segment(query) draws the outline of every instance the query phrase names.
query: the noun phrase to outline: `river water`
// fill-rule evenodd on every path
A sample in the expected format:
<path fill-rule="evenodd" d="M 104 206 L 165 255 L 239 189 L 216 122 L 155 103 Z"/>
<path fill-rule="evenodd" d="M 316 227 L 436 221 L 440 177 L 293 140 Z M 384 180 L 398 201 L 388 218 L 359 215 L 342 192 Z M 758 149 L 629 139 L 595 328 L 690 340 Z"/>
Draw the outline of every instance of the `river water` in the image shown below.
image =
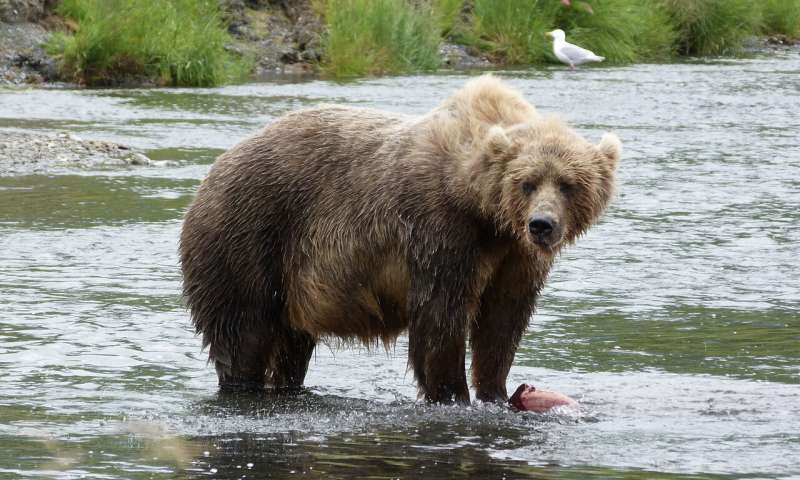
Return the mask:
<path fill-rule="evenodd" d="M 282 113 L 323 101 L 359 105 L 422 114 L 466 81 L 467 73 L 372 79 L 342 85 L 323 81 L 258 83 L 214 89 L 104 90 L 0 90 L 0 132 L 68 132 L 86 138 L 116 141 L 144 149 L 151 158 L 178 162 L 156 167 L 56 168 L 44 173 L 0 177 L 0 478 L 262 478 L 269 477 L 368 478 L 615 478 L 732 477 L 787 478 L 800 476 L 800 112 L 800 56 L 796 50 L 751 59 L 617 68 L 520 70 L 500 73 L 544 112 L 560 114 L 594 142 L 606 131 L 615 131 L 625 143 L 617 196 L 601 223 L 558 259 L 509 376 L 509 389 L 523 382 L 563 392 L 580 400 L 580 412 L 542 415 L 510 412 L 496 406 L 444 407 L 417 403 L 413 375 L 406 371 L 407 341 L 402 337 L 390 351 L 319 347 L 311 361 L 306 392 L 294 397 L 217 395 L 215 377 L 181 303 L 177 243 L 181 217 L 216 155 Z"/>

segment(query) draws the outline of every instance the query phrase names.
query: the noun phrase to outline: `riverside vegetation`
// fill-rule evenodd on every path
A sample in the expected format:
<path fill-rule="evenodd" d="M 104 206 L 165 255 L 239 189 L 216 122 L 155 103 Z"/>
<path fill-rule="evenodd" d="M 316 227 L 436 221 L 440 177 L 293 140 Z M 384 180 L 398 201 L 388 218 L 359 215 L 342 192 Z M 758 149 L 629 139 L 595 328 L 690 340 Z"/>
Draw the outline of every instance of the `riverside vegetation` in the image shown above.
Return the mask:
<path fill-rule="evenodd" d="M 614 64 L 667 61 L 678 56 L 709 56 L 737 53 L 748 37 L 770 34 L 796 38 L 800 33 L 800 0 L 593 0 L 564 2 L 557 0 L 290 0 L 284 3 L 309 3 L 313 12 L 322 19 L 322 54 L 317 66 L 325 74 L 336 78 L 437 69 L 441 62 L 440 47 L 444 41 L 462 45 L 500 65 L 541 64 L 555 61 L 544 33 L 556 27 L 566 30 L 569 39 L 588 47 Z M 226 48 L 231 41 L 219 0 L 62 0 L 56 11 L 65 18 L 70 31 L 53 35 L 48 50 L 58 58 L 63 77 L 88 85 L 106 84 L 124 76 L 149 79 L 163 85 L 209 86 L 234 81 L 248 75 L 253 61 Z"/>
<path fill-rule="evenodd" d="M 56 11 L 74 23 L 74 34 L 58 33 L 50 39 L 49 51 L 59 57 L 62 74 L 66 79 L 90 85 L 106 83 L 121 76 L 150 79 L 164 85 L 210 86 L 234 80 L 244 75 L 247 70 L 246 60 L 237 58 L 226 51 L 225 46 L 231 40 L 223 25 L 218 0 L 62 0 Z"/>

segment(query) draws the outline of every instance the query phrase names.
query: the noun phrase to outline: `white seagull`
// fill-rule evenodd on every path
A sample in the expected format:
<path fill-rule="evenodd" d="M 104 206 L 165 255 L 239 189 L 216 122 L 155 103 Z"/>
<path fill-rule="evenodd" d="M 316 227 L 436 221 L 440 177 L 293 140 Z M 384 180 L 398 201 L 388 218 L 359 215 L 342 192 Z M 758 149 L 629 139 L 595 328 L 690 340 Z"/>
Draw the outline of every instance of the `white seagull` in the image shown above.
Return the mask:
<path fill-rule="evenodd" d="M 588 50 L 573 44 L 566 42 L 565 37 L 565 33 L 562 29 L 557 29 L 545 34 L 553 38 L 553 51 L 555 55 L 560 61 L 574 69 L 576 65 L 592 62 L 601 62 L 605 60 L 605 57 L 599 56 Z"/>

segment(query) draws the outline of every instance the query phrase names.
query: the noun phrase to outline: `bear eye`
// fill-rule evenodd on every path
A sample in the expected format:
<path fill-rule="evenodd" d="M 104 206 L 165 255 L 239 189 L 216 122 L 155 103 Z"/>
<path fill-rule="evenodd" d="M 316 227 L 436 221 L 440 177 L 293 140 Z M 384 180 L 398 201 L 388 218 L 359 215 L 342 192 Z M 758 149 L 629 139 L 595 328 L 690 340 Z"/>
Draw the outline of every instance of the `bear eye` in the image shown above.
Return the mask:
<path fill-rule="evenodd" d="M 565 194 L 569 194 L 573 192 L 575 188 L 575 185 L 571 183 L 565 182 L 560 182 L 559 188 L 562 193 Z"/>
<path fill-rule="evenodd" d="M 526 195 L 532 193 L 536 188 L 536 187 L 533 183 L 529 182 L 526 182 L 522 183 L 522 189 L 523 191 Z"/>

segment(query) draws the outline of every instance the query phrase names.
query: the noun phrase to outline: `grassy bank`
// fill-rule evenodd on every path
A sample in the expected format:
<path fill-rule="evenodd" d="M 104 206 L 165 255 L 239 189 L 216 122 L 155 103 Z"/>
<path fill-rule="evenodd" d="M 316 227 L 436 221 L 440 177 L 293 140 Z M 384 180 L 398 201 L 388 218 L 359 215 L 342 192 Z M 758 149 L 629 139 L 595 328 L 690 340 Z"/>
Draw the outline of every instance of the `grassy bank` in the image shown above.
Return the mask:
<path fill-rule="evenodd" d="M 800 37 L 800 0 L 763 0 L 763 33 L 770 34 L 779 34 L 794 38 Z"/>
<path fill-rule="evenodd" d="M 567 4 L 558 0 L 334 0 L 316 0 L 324 5 L 328 31 L 325 70 L 336 76 L 429 69 L 436 65 L 434 49 L 442 39 L 476 48 L 500 64 L 536 64 L 556 61 L 544 33 L 558 27 L 565 30 L 570 40 L 588 47 L 612 63 L 663 61 L 682 55 L 712 56 L 737 53 L 749 37 L 764 34 L 781 34 L 793 37 L 800 35 L 800 0 L 573 0 Z M 407 44 L 419 45 L 424 55 L 414 55 Z M 432 22 L 436 22 L 439 38 L 432 33 Z M 394 15 L 375 12 L 392 10 Z"/>
<path fill-rule="evenodd" d="M 245 61 L 233 57 L 224 48 L 230 40 L 220 19 L 219 2 L 215 0 L 63 0 L 56 10 L 73 26 L 74 32 L 54 35 L 48 46 L 49 51 L 58 58 L 62 74 L 67 79 L 88 85 L 105 85 L 128 79 L 135 81 L 152 81 L 161 85 L 184 86 L 208 86 L 221 84 L 246 74 L 249 68 Z"/>
<path fill-rule="evenodd" d="M 718 55 L 734 53 L 740 49 L 747 38 L 764 33 L 780 33 L 796 37 L 800 28 L 800 0 L 602 0 L 572 1 L 569 6 L 555 0 L 475 0 L 470 22 L 462 26 L 461 41 L 479 48 L 506 63 L 538 63 L 553 61 L 549 44 L 542 41 L 542 34 L 554 28 L 562 28 L 573 42 L 587 46 L 613 63 L 666 60 L 677 55 Z"/>
<path fill-rule="evenodd" d="M 344 77 L 368 74 L 396 73 L 412 70 L 431 70 L 438 67 L 440 59 L 438 49 L 441 37 L 440 24 L 432 13 L 432 6 L 425 4 L 413 5 L 405 0 L 328 0 L 324 6 L 324 16 L 327 26 L 327 30 L 324 41 L 325 57 L 323 64 L 324 71 L 336 77 Z"/>
<path fill-rule="evenodd" d="M 566 3 L 561 0 L 290 0 L 307 7 L 322 19 L 321 58 L 318 66 L 323 73 L 334 78 L 433 70 L 440 65 L 439 49 L 443 41 L 464 45 L 502 65 L 555 63 L 545 32 L 558 28 L 565 30 L 570 41 L 584 46 L 607 58 L 607 63 L 666 61 L 682 55 L 710 56 L 736 53 L 750 36 L 778 34 L 797 38 L 800 34 L 800 0 L 572 0 Z M 231 55 L 225 48 L 231 43 L 220 9 L 221 0 L 62 0 L 57 9 L 73 30 L 53 37 L 48 50 L 58 56 L 64 78 L 88 85 L 104 85 L 124 79 L 146 79 L 162 85 L 208 86 L 229 82 L 247 75 L 253 63 Z M 273 8 L 263 18 L 276 14 L 278 7 Z"/>
<path fill-rule="evenodd" d="M 664 59 L 672 56 L 676 34 L 664 9 L 657 5 L 644 2 L 624 0 L 595 0 L 591 2 L 575 2 L 570 6 L 551 0 L 475 0 L 471 21 L 462 27 L 460 41 L 477 47 L 488 53 L 497 61 L 505 63 L 543 63 L 554 60 L 551 51 L 551 43 L 544 37 L 545 32 L 558 28 L 565 30 L 570 39 L 576 43 L 588 45 L 598 54 L 606 57 L 610 62 L 623 63 L 638 61 L 645 59 Z"/>
<path fill-rule="evenodd" d="M 661 4 L 667 9 L 678 33 L 678 52 L 685 55 L 717 55 L 736 52 L 741 46 L 746 38 L 760 33 L 764 11 L 769 5 L 765 2 L 746 0 L 660 0 Z"/>

